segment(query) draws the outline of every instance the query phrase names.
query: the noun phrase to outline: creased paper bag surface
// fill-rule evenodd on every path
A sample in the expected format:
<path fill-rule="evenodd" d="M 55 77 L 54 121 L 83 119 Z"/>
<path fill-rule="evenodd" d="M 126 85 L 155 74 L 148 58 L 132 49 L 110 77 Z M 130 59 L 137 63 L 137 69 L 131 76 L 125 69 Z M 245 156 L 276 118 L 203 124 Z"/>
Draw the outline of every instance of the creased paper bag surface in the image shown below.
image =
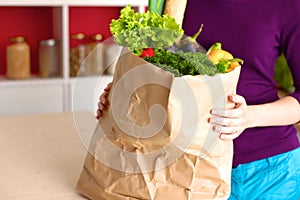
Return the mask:
<path fill-rule="evenodd" d="M 207 120 L 213 107 L 218 108 L 229 108 L 234 106 L 227 101 L 227 96 L 235 93 L 239 75 L 240 67 L 229 73 L 217 75 L 213 77 L 205 76 L 191 76 L 175 77 L 171 74 L 135 56 L 125 49 L 118 61 L 114 75 L 113 84 L 108 97 L 110 104 L 100 120 L 92 138 L 81 175 L 77 184 L 77 190 L 88 198 L 96 200 L 161 200 L 172 199 L 176 200 L 227 199 L 230 194 L 230 181 L 233 151 L 232 141 L 223 141 L 218 138 L 218 134 L 213 131 Z"/>

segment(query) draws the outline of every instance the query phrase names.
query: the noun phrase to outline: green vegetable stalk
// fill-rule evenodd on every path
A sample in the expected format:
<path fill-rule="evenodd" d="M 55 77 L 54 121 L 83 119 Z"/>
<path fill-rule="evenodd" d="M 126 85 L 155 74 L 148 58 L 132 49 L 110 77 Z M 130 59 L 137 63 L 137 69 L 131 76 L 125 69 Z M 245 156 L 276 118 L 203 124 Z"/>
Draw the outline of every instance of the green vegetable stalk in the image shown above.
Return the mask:
<path fill-rule="evenodd" d="M 205 51 L 202 47 L 196 40 L 200 34 L 202 30 L 203 26 L 203 24 L 202 23 L 198 31 L 192 36 L 188 36 L 184 38 L 181 40 L 180 49 L 185 52 L 200 52 L 205 53 Z"/>
<path fill-rule="evenodd" d="M 207 55 L 213 50 L 218 49 L 222 49 L 222 44 L 219 42 L 214 43 L 209 49 L 208 48 Z"/>
<path fill-rule="evenodd" d="M 162 15 L 163 13 L 165 2 L 165 0 L 149 0 L 148 3 L 148 10 L 152 12 L 157 13 L 157 14 Z"/>

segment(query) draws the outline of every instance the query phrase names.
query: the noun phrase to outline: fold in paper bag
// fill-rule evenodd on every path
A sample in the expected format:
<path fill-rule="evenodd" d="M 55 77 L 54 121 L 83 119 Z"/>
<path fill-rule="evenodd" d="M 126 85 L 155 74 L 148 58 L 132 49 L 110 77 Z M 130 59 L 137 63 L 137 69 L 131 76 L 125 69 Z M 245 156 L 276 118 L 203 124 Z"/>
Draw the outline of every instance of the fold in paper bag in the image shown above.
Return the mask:
<path fill-rule="evenodd" d="M 177 77 L 141 59 L 124 49 L 117 63 L 116 69 L 113 80 L 113 84 L 108 97 L 110 104 L 100 120 L 99 124 L 94 132 L 81 175 L 77 184 L 77 190 L 86 197 L 96 200 L 159 200 L 174 199 L 178 200 L 221 199 L 227 199 L 230 194 L 230 188 L 233 147 L 232 141 L 223 141 L 218 138 L 218 134 L 213 131 L 208 119 L 212 108 L 227 108 L 235 106 L 227 101 L 227 96 L 235 93 L 240 71 L 240 67 L 229 73 L 216 75 L 212 77 L 202 75 Z"/>

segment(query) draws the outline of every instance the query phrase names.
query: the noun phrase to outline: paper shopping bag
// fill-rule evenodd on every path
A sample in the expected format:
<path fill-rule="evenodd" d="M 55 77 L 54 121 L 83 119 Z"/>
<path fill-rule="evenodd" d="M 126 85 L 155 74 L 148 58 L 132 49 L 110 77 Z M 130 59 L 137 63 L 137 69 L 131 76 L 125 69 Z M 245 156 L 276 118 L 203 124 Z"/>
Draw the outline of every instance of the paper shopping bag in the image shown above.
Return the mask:
<path fill-rule="evenodd" d="M 147 62 L 124 49 L 117 63 L 113 80 L 113 84 L 108 96 L 109 104 L 94 132 L 84 164 L 83 169 L 77 184 L 77 190 L 86 197 L 95 200 L 163 200 L 169 199 L 188 200 L 228 199 L 230 192 L 230 188 L 233 147 L 232 141 L 224 141 L 220 140 L 217 133 L 213 131 L 208 119 L 212 108 L 229 108 L 235 106 L 227 101 L 228 95 L 235 94 L 240 70 L 240 66 L 231 72 L 210 77 L 205 75 L 175 77 L 171 74 Z"/>

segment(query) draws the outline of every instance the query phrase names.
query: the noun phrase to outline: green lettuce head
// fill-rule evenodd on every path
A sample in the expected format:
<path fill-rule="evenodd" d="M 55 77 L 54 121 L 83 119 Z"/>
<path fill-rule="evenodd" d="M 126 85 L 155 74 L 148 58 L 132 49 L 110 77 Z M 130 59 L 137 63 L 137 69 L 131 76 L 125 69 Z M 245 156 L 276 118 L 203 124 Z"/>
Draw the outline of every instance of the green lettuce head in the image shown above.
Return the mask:
<path fill-rule="evenodd" d="M 138 13 L 133 10 L 129 4 L 126 7 L 122 9 L 120 17 L 116 20 L 112 20 L 110 26 L 110 30 L 115 40 L 116 44 L 127 47 L 134 52 L 138 52 L 145 48 L 151 47 L 156 49 L 160 49 L 167 48 L 173 45 L 177 38 L 181 38 L 184 32 L 183 30 L 173 17 L 169 15 L 160 15 L 156 13 L 150 11 L 143 13 Z"/>

